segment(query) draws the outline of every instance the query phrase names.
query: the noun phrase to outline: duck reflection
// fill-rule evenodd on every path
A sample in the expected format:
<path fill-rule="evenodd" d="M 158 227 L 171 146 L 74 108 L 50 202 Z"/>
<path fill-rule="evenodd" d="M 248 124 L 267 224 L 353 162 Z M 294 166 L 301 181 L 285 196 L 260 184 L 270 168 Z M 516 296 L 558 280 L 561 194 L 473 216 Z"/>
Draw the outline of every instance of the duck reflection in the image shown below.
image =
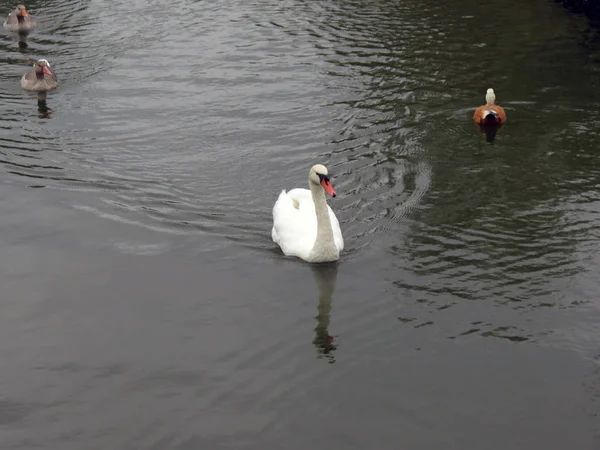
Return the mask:
<path fill-rule="evenodd" d="M 27 39 L 28 33 L 26 32 L 22 32 L 18 33 L 18 45 L 19 49 L 23 51 L 27 49 L 28 48 Z"/>
<path fill-rule="evenodd" d="M 17 32 L 13 33 L 9 33 L 8 38 L 17 43 L 19 52 L 23 54 L 29 53 L 28 49 L 28 45 L 27 41 L 29 34 L 28 32 Z"/>
<path fill-rule="evenodd" d="M 37 98 L 38 110 L 40 119 L 41 118 L 48 119 L 52 118 L 51 114 L 53 111 L 47 104 L 47 93 L 45 92 L 39 92 Z"/>
<path fill-rule="evenodd" d="M 475 126 L 479 128 L 480 132 L 486 136 L 486 141 L 490 143 L 493 143 L 495 139 L 496 135 L 500 130 L 502 128 L 503 124 L 491 125 L 484 125 L 476 124 Z"/>
<path fill-rule="evenodd" d="M 332 297 L 335 289 L 335 285 L 337 277 L 337 263 L 327 263 L 323 264 L 316 264 L 311 266 L 319 294 L 318 313 L 316 317 L 317 325 L 315 328 L 315 336 L 313 344 L 317 350 L 319 358 L 327 358 L 329 363 L 335 363 L 335 358 L 333 352 L 338 348 L 334 341 L 334 337 L 330 335 L 328 330 L 330 321 L 330 315 L 332 304 Z"/>

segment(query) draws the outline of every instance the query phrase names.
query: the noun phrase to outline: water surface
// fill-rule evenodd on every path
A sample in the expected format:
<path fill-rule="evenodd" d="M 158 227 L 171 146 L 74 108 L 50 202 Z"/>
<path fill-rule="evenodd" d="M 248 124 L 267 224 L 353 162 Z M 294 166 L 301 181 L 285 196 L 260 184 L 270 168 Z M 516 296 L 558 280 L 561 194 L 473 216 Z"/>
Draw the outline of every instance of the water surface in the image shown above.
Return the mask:
<path fill-rule="evenodd" d="M 0 440 L 3 448 L 194 449 L 198 448 L 291 449 L 569 448 L 596 449 L 599 444 L 598 266 L 600 145 L 599 52 L 597 30 L 552 2 L 356 1 L 70 1 L 31 1 L 26 8 L 38 18 L 39 28 L 25 39 L 4 33 L 0 41 L 0 362 Z M 271 208 L 281 189 L 306 186 L 309 167 L 317 162 L 328 166 L 339 197 L 329 200 L 340 221 L 347 247 L 338 265 L 313 267 L 283 256 L 270 240 Z M 19 79 L 34 58 L 49 59 L 62 84 L 44 99 L 20 89 Z M 474 126 L 470 117 L 492 86 L 509 120 L 492 139 Z"/>

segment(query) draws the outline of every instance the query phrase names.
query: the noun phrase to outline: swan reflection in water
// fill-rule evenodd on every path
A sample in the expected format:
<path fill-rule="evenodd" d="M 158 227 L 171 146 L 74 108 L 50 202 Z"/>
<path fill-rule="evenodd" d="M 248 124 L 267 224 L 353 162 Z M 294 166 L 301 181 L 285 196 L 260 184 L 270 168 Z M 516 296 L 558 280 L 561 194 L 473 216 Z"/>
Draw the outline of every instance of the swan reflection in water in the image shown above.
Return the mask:
<path fill-rule="evenodd" d="M 317 350 L 319 358 L 327 358 L 329 363 L 335 363 L 335 357 L 333 352 L 338 348 L 334 341 L 334 337 L 330 335 L 328 329 L 330 321 L 330 315 L 332 304 L 332 297 L 335 289 L 335 285 L 337 277 L 337 271 L 338 263 L 333 263 L 315 264 L 311 265 L 318 291 L 318 313 L 316 317 L 317 325 L 315 328 L 315 336 L 313 344 Z"/>

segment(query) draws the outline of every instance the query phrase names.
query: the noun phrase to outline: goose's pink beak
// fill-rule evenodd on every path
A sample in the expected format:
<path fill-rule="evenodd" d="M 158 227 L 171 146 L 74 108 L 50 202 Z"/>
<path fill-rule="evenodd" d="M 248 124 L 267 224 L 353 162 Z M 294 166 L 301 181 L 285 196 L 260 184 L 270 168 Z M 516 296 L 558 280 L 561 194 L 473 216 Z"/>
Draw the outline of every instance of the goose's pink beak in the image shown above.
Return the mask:
<path fill-rule="evenodd" d="M 20 11 L 22 16 L 27 17 L 28 15 L 27 11 L 25 9 L 21 9 L 21 11 Z"/>
<path fill-rule="evenodd" d="M 51 75 L 51 76 L 53 75 L 51 71 L 47 66 L 43 66 L 42 69 L 43 73 L 47 75 Z"/>

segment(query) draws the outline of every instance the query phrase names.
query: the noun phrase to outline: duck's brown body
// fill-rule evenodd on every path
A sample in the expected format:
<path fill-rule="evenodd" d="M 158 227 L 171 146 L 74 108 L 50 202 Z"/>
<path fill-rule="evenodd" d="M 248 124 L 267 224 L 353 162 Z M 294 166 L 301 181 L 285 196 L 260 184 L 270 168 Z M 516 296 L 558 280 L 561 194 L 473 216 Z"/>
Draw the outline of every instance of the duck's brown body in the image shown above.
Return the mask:
<path fill-rule="evenodd" d="M 506 119 L 506 114 L 504 110 L 501 106 L 495 104 L 495 95 L 493 89 L 488 89 L 486 97 L 486 104 L 481 106 L 476 109 L 473 115 L 473 119 L 477 124 L 484 125 L 496 125 L 505 123 Z"/>
<path fill-rule="evenodd" d="M 503 108 L 497 105 L 482 105 L 476 109 L 473 118 L 477 124 L 486 125 L 490 125 L 503 124 L 506 120 L 506 116 L 505 112 Z"/>
<path fill-rule="evenodd" d="M 32 68 L 21 77 L 21 84 L 22 88 L 31 91 L 36 91 L 38 92 L 47 91 L 57 88 L 59 83 L 55 73 L 51 69 L 49 63 L 43 59 L 36 62 Z"/>
<path fill-rule="evenodd" d="M 24 6 L 19 4 L 14 11 L 8 15 L 7 19 L 4 23 L 4 28 L 8 31 L 12 32 L 25 33 L 31 32 L 36 26 L 36 22 L 34 18 L 28 14 Z"/>

